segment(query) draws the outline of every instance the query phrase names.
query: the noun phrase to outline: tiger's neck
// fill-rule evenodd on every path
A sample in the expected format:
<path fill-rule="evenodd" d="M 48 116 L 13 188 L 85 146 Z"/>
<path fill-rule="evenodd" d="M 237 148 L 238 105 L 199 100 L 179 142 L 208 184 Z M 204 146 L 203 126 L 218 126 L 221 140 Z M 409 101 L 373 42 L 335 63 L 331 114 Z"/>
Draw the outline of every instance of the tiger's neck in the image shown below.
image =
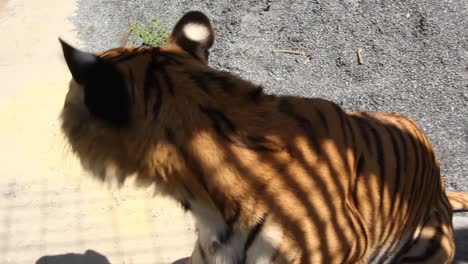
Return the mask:
<path fill-rule="evenodd" d="M 209 203 L 223 212 L 224 216 L 234 215 L 237 209 L 226 209 L 224 205 L 217 205 L 214 200 L 236 200 L 238 195 L 229 193 L 233 184 L 239 183 L 241 179 L 240 165 L 237 156 L 246 154 L 251 155 L 260 150 L 280 148 L 275 141 L 264 136 L 263 125 L 269 115 L 274 98 L 263 93 L 262 88 L 228 74 L 211 69 L 205 66 L 184 64 L 185 69 L 184 73 L 190 72 L 190 74 L 178 74 L 177 70 L 158 71 L 155 75 L 155 84 L 167 84 L 164 86 L 156 85 L 149 90 L 158 95 L 152 107 L 144 107 L 154 109 L 152 121 L 156 128 L 152 131 L 155 144 L 151 145 L 144 163 L 144 170 L 140 175 L 147 175 L 158 183 L 169 194 L 181 200 L 192 199 Z M 170 64 L 165 67 L 174 67 Z"/>
<path fill-rule="evenodd" d="M 182 78 L 176 81 L 185 83 L 184 91 L 173 88 L 174 97 L 165 92 L 164 104 L 160 107 L 156 123 L 158 140 L 149 152 L 145 168 L 141 175 L 148 175 L 156 181 L 156 185 L 165 193 L 177 200 L 185 209 L 190 210 L 196 219 L 200 232 L 200 238 L 215 244 L 231 239 L 236 230 L 242 225 L 248 226 L 262 217 L 264 209 L 256 205 L 254 196 L 256 189 L 263 188 L 264 183 L 245 184 L 245 178 L 250 173 L 248 168 L 259 151 L 274 151 L 282 149 L 279 143 L 262 131 L 269 114 L 274 98 L 263 93 L 261 88 L 236 78 L 215 72 L 205 75 L 194 75 L 186 79 Z M 212 78 L 213 87 L 200 87 L 207 81 L 200 78 Z M 251 224 L 243 220 L 248 214 Z M 191 83 L 195 86 L 187 88 L 187 83 Z"/>

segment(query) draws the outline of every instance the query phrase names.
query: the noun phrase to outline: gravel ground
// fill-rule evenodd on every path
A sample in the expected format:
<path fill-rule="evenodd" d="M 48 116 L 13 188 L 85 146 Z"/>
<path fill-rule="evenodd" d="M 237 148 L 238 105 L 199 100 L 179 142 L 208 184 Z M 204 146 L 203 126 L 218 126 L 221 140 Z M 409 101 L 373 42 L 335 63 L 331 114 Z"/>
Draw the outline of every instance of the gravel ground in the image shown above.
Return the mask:
<path fill-rule="evenodd" d="M 182 14 L 189 10 L 201 10 L 211 18 L 217 34 L 216 43 L 211 53 L 210 64 L 216 68 L 230 71 L 242 77 L 264 85 L 269 92 L 327 98 L 338 103 L 348 110 L 385 111 L 400 112 L 414 119 L 430 137 L 440 158 L 442 170 L 449 189 L 468 191 L 468 87 L 468 2 L 464 0 L 416 0 L 394 1 L 348 0 L 276 1 L 268 0 L 220 1 L 180 0 L 174 1 L 152 0 L 110 0 L 106 1 L 80 0 L 73 20 L 80 40 L 91 51 L 101 51 L 118 45 L 129 24 L 136 20 L 145 21 L 154 16 L 170 28 Z M 304 64 L 305 57 L 286 54 L 271 53 L 275 49 L 301 50 L 313 54 L 313 59 Z M 363 48 L 363 64 L 358 66 L 356 52 L 357 48 Z M 466 230 L 460 235 L 468 236 Z"/>
<path fill-rule="evenodd" d="M 464 0 L 440 1 L 433 0 L 383 1 L 330 0 L 326 1 L 272 1 L 268 0 L 220 1 L 180 0 L 176 1 L 114 0 L 104 1 L 80 0 L 76 15 L 73 19 L 80 39 L 90 51 L 99 51 L 117 46 L 124 32 L 134 20 L 146 21 L 154 15 L 170 28 L 182 14 L 189 10 L 200 10 L 208 14 L 215 26 L 217 37 L 210 61 L 213 67 L 230 71 L 255 82 L 265 85 L 269 92 L 328 98 L 340 104 L 347 110 L 387 111 L 401 112 L 413 118 L 430 137 L 440 157 L 442 170 L 449 188 L 468 191 L 468 76 L 468 2 Z M 313 53 L 314 59 L 304 65 L 305 57 L 271 53 L 275 49 L 293 49 Z M 356 48 L 362 48 L 364 65 L 357 65 Z"/>

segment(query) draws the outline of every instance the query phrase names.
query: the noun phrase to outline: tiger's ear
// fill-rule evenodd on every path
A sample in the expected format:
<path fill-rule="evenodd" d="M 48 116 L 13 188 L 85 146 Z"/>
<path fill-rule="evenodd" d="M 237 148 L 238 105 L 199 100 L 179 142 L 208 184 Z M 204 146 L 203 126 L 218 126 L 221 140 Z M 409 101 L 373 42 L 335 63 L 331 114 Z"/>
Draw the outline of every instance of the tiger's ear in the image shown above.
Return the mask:
<path fill-rule="evenodd" d="M 104 61 L 95 55 L 90 53 L 84 52 L 74 48 L 59 38 L 61 43 L 66 62 L 74 80 L 79 84 L 83 86 L 84 92 L 84 103 L 92 115 L 112 126 L 121 128 L 128 124 L 130 117 L 130 100 L 124 77 L 115 66 Z"/>
<path fill-rule="evenodd" d="M 74 80 L 81 84 L 83 84 L 87 78 L 90 72 L 96 66 L 98 62 L 98 57 L 91 53 L 83 52 L 73 47 L 61 39 L 59 38 L 62 48 L 65 60 Z"/>
<path fill-rule="evenodd" d="M 207 16 L 201 12 L 197 11 L 192 11 L 185 14 L 178 22 L 175 26 L 169 38 L 168 42 L 172 42 L 176 44 L 181 48 L 199 60 L 206 64 L 208 63 L 209 50 L 213 44 L 214 40 L 214 32 L 210 22 Z"/>

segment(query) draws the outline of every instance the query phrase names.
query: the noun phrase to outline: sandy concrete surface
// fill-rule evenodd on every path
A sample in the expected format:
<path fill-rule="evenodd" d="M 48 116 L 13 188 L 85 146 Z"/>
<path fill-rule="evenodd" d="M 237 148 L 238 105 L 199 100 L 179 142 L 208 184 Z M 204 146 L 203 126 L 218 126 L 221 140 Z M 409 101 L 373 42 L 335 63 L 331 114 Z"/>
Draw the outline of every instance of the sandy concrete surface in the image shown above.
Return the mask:
<path fill-rule="evenodd" d="M 143 263 L 168 263 L 190 254 L 194 237 L 191 219 L 183 213 L 179 206 L 164 198 L 151 198 L 151 190 L 137 190 L 129 185 L 119 192 L 113 192 L 85 175 L 76 159 L 70 152 L 60 132 L 58 118 L 70 76 L 63 61 L 57 36 L 61 36 L 72 43 L 78 43 L 68 18 L 74 11 L 74 1 L 50 0 L 45 1 L 14 0 L 6 1 L 0 0 L 0 33 L 3 37 L 0 43 L 0 77 L 2 81 L 0 88 L 0 158 L 2 162 L 0 182 L 0 264 L 59 263 L 92 263 L 96 264 Z"/>
<path fill-rule="evenodd" d="M 192 219 L 183 213 L 177 205 L 164 198 L 152 198 L 150 189 L 137 191 L 130 182 L 120 192 L 110 191 L 85 175 L 76 159 L 70 152 L 60 132 L 58 118 L 70 76 L 63 62 L 57 36 L 77 45 L 86 46 L 73 34 L 74 30 L 69 20 L 76 10 L 75 1 L 51 0 L 38 1 L 24 0 L 0 0 L 0 35 L 4 36 L 0 44 L 0 77 L 2 81 L 0 88 L 0 157 L 2 161 L 0 183 L 0 263 L 7 264 L 37 263 L 42 264 L 63 263 L 120 264 L 168 263 L 189 255 L 194 240 Z M 468 263 L 466 251 L 468 238 L 468 220 L 458 216 L 454 221 L 458 227 L 459 263 Z M 88 11 L 97 12 L 98 8 Z"/>

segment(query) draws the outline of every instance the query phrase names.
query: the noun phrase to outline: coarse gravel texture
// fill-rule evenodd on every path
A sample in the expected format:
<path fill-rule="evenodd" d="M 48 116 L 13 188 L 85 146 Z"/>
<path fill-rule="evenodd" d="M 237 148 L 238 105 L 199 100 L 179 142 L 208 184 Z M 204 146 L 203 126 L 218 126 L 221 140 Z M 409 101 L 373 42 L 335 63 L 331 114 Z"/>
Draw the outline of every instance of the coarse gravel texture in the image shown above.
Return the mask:
<path fill-rule="evenodd" d="M 169 29 L 188 10 L 201 10 L 211 18 L 217 34 L 215 45 L 211 52 L 210 64 L 215 68 L 226 70 L 265 86 L 268 92 L 275 93 L 327 98 L 342 105 L 346 110 L 361 111 L 385 111 L 400 112 L 414 119 L 424 130 L 432 141 L 441 161 L 442 172 L 450 189 L 468 191 L 468 2 L 464 0 L 440 1 L 436 0 L 380 1 L 331 0 L 327 1 L 272 1 L 266 0 L 226 1 L 178 1 L 112 0 L 106 1 L 80 0 L 78 4 L 76 15 L 73 19 L 79 37 L 89 51 L 99 51 L 118 46 L 122 36 L 133 21 L 145 22 L 151 17 L 159 18 Z M 306 57 L 271 52 L 275 49 L 301 50 L 313 54 L 313 59 L 305 63 Z M 363 48 L 363 64 L 358 66 L 356 52 L 357 48 Z"/>
<path fill-rule="evenodd" d="M 124 33 L 133 21 L 146 22 L 153 16 L 159 19 L 170 29 L 184 13 L 190 10 L 204 11 L 211 19 L 216 31 L 216 42 L 211 52 L 210 65 L 215 68 L 226 70 L 264 86 L 268 92 L 274 93 L 327 98 L 352 111 L 383 111 L 400 112 L 412 118 L 429 136 L 441 161 L 441 167 L 448 189 L 468 191 L 468 0 L 411 0 L 399 1 L 387 0 L 371 1 L 345 0 L 281 1 L 261 0 L 227 1 L 176 0 L 172 1 L 152 0 L 110 0 L 106 1 L 80 0 L 73 20 L 79 39 L 89 51 L 101 51 L 118 46 Z M 299 50 L 313 55 L 310 61 L 303 56 L 271 52 L 276 49 Z M 363 64 L 358 66 L 356 52 L 358 48 L 362 48 Z M 466 229 L 457 235 L 468 241 Z M 468 261 L 468 256 L 463 256 L 464 261 Z"/>

